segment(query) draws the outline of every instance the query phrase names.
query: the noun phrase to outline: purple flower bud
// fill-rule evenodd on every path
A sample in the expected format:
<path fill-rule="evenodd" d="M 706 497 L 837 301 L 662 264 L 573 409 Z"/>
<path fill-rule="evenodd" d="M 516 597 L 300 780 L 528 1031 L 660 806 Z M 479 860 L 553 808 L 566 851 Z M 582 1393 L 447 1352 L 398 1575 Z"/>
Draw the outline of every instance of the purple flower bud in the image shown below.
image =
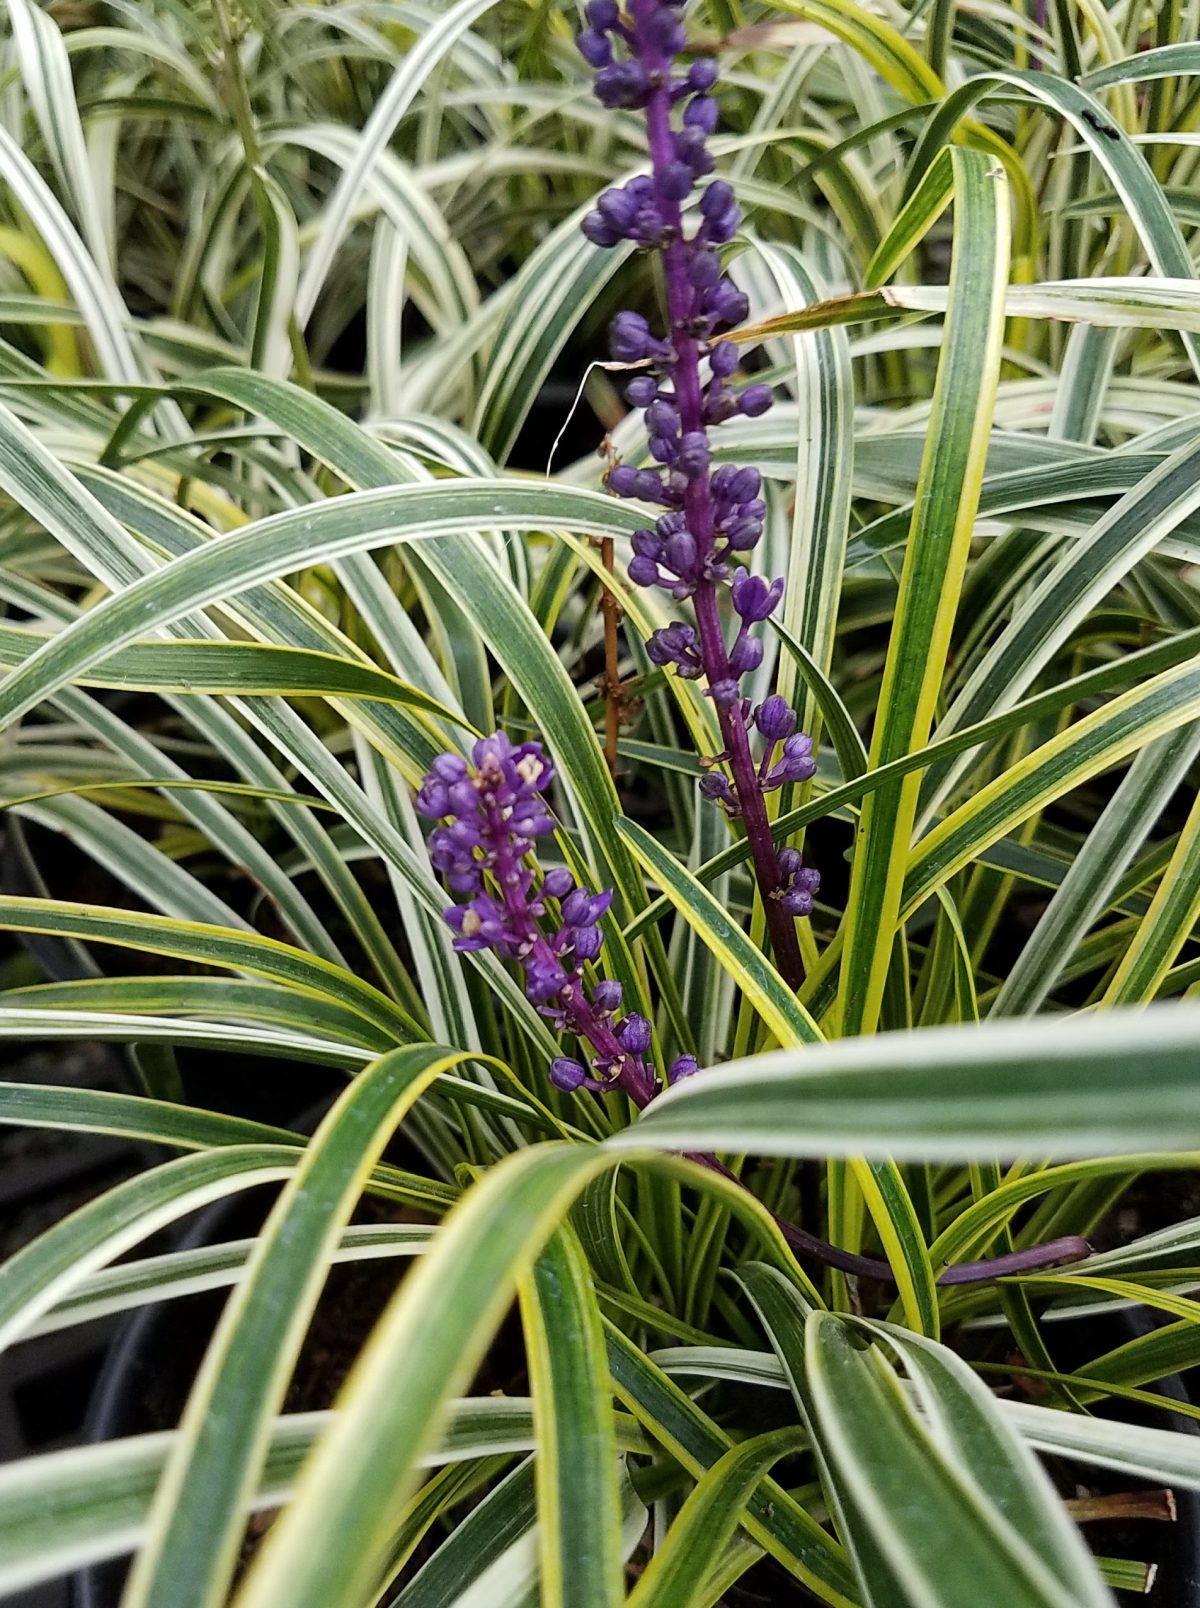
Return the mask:
<path fill-rule="evenodd" d="M 690 479 L 695 479 L 707 472 L 709 465 L 711 454 L 707 437 L 703 431 L 692 431 L 684 434 L 681 439 L 676 463 L 679 470 Z"/>
<path fill-rule="evenodd" d="M 732 206 L 737 205 L 731 185 L 727 181 L 718 179 L 709 184 L 700 199 L 700 209 L 705 218 L 711 218 L 727 211 Z"/>
<path fill-rule="evenodd" d="M 690 64 L 686 81 L 688 89 L 694 92 L 702 93 L 714 88 L 718 78 L 718 69 L 716 61 L 711 58 L 699 58 Z"/>
<path fill-rule="evenodd" d="M 741 222 L 741 213 L 739 207 L 733 206 L 727 211 L 707 219 L 704 225 L 705 236 L 711 243 L 719 245 L 726 243 L 733 239 L 737 232 Z"/>
<path fill-rule="evenodd" d="M 663 585 L 663 577 L 656 563 L 650 558 L 639 555 L 631 559 L 627 571 L 629 578 L 634 585 L 644 587 Z"/>
<path fill-rule="evenodd" d="M 723 464 L 714 471 L 711 481 L 711 491 L 716 500 L 726 502 L 732 500 L 734 487 L 741 472 L 737 465 Z"/>
<path fill-rule="evenodd" d="M 562 915 L 564 923 L 570 925 L 592 924 L 609 909 L 613 898 L 612 889 L 593 894 L 587 888 L 580 887 L 573 890 L 562 903 Z"/>
<path fill-rule="evenodd" d="M 613 61 L 613 52 L 611 43 L 602 33 L 592 30 L 585 30 L 578 35 L 576 41 L 577 47 L 586 62 L 591 66 L 598 69 L 607 67 Z"/>
<path fill-rule="evenodd" d="M 641 206 L 630 232 L 630 237 L 639 244 L 647 248 L 659 246 L 663 243 L 668 224 L 657 199 Z"/>
<path fill-rule="evenodd" d="M 637 496 L 639 470 L 629 465 L 617 465 L 608 473 L 608 487 L 615 495 L 626 498 Z"/>
<path fill-rule="evenodd" d="M 782 907 L 788 915 L 798 918 L 806 917 L 811 915 L 814 905 L 812 894 L 806 890 L 797 887 L 788 890 L 781 896 L 780 901 Z"/>
<path fill-rule="evenodd" d="M 725 533 L 728 549 L 733 552 L 747 552 L 756 545 L 762 533 L 762 521 L 752 518 L 743 518 L 735 521 L 728 527 Z"/>
<path fill-rule="evenodd" d="M 667 465 L 674 464 L 678 454 L 678 444 L 673 436 L 655 436 L 650 437 L 648 445 L 651 456 L 658 462 Z"/>
<path fill-rule="evenodd" d="M 664 555 L 664 562 L 671 571 L 682 579 L 694 579 L 698 571 L 698 549 L 694 538 L 689 531 L 685 530 L 671 536 L 665 544 Z"/>
<path fill-rule="evenodd" d="M 666 164 L 657 174 L 656 185 L 659 194 L 666 200 L 676 202 L 682 201 L 689 195 L 694 181 L 691 168 L 683 161 L 674 161 Z"/>
<path fill-rule="evenodd" d="M 462 895 L 477 894 L 482 886 L 481 868 L 476 861 L 458 861 L 454 865 L 443 870 L 448 887 L 451 892 Z"/>
<path fill-rule="evenodd" d="M 653 339 L 648 323 L 642 315 L 632 311 L 622 311 L 616 315 L 611 324 L 609 332 L 612 355 L 619 361 L 630 362 L 642 361 L 649 355 Z"/>
<path fill-rule="evenodd" d="M 719 110 L 716 100 L 708 96 L 697 96 L 690 101 L 683 114 L 683 119 L 685 126 L 696 128 L 706 135 L 715 133 L 719 118 Z"/>
<path fill-rule="evenodd" d="M 739 356 L 737 347 L 730 341 L 722 341 L 713 346 L 709 355 L 710 366 L 713 374 L 719 378 L 728 378 L 738 367 Z"/>
<path fill-rule="evenodd" d="M 526 964 L 526 994 L 532 1003 L 545 1004 L 559 996 L 567 981 L 566 973 L 560 964 L 536 956 Z"/>
<path fill-rule="evenodd" d="M 717 707 L 722 709 L 732 707 L 739 697 L 739 687 L 736 679 L 730 678 L 718 680 L 710 684 L 706 694 L 712 698 Z"/>
<path fill-rule="evenodd" d="M 513 745 L 505 733 L 498 732 L 479 738 L 474 744 L 472 750 L 472 759 L 477 771 L 500 774 L 504 763 L 513 753 Z"/>
<path fill-rule="evenodd" d="M 646 643 L 647 654 L 653 663 L 664 667 L 669 664 L 674 664 L 678 667 L 679 673 L 687 679 L 696 679 L 703 673 L 695 631 L 690 625 L 677 622 L 654 632 Z"/>
<path fill-rule="evenodd" d="M 762 483 L 761 473 L 753 467 L 745 467 L 736 470 L 730 481 L 730 497 L 736 504 L 743 505 L 757 499 Z M 760 514 L 765 513 L 765 506 L 755 511 Z M 750 509 L 742 507 L 743 514 L 750 513 Z"/>
<path fill-rule="evenodd" d="M 764 655 L 764 647 L 760 639 L 746 635 L 740 635 L 728 655 L 730 669 L 740 676 L 756 670 L 762 662 Z"/>
<path fill-rule="evenodd" d="M 741 323 L 747 316 L 749 309 L 748 298 L 727 278 L 723 278 L 708 294 L 706 298 L 707 312 L 716 322 L 732 326 Z"/>
<path fill-rule="evenodd" d="M 641 63 L 633 60 L 626 60 L 601 67 L 595 76 L 594 87 L 598 99 L 607 107 L 635 109 L 645 106 L 650 94 L 649 77 Z"/>
<path fill-rule="evenodd" d="M 626 398 L 633 407 L 645 408 L 653 403 L 658 394 L 659 386 L 657 379 L 650 375 L 638 375 L 629 381 L 625 389 Z"/>
<path fill-rule="evenodd" d="M 585 925 L 571 929 L 570 946 L 574 953 L 576 960 L 580 962 L 594 960 L 599 954 L 603 946 L 603 935 L 597 926 Z"/>
<path fill-rule="evenodd" d="M 558 1057 L 552 1061 L 549 1071 L 550 1080 L 556 1087 L 565 1092 L 573 1092 L 582 1086 L 588 1078 L 587 1070 L 579 1061 L 565 1057 Z"/>
<path fill-rule="evenodd" d="M 706 290 L 715 284 L 720 277 L 720 260 L 715 251 L 702 248 L 694 248 L 690 255 L 687 270 L 689 282 L 697 289 Z"/>
<path fill-rule="evenodd" d="M 768 585 L 761 577 L 749 574 L 745 569 L 740 569 L 732 585 L 731 593 L 734 610 L 749 624 L 767 619 L 774 610 L 783 595 L 784 583 L 781 577 Z"/>
<path fill-rule="evenodd" d="M 663 546 L 663 540 L 656 531 L 641 529 L 634 532 L 631 541 L 633 551 L 637 556 L 649 558 L 656 561 L 661 557 Z"/>
<path fill-rule="evenodd" d="M 430 775 L 449 785 L 465 780 L 468 774 L 467 762 L 458 754 L 447 753 L 437 756 L 431 766 Z"/>
<path fill-rule="evenodd" d="M 667 1077 L 668 1084 L 672 1085 L 697 1073 L 699 1069 L 697 1058 L 690 1054 L 682 1054 L 673 1060 L 668 1068 Z"/>
<path fill-rule="evenodd" d="M 560 900 L 569 895 L 575 886 L 573 874 L 563 866 L 548 871 L 543 880 L 541 892 L 543 896 Z"/>
<path fill-rule="evenodd" d="M 709 773 L 701 778 L 699 785 L 702 795 L 710 800 L 719 802 L 734 810 L 738 809 L 736 797 L 727 778 L 720 773 Z"/>
<path fill-rule="evenodd" d="M 741 394 L 739 400 L 739 411 L 749 417 L 761 416 L 772 406 L 773 394 L 770 384 L 760 383 L 749 386 Z"/>
<path fill-rule="evenodd" d="M 687 40 L 683 24 L 664 6 L 659 6 L 644 22 L 642 31 L 647 41 L 652 45 L 666 54 L 673 56 L 679 54 Z"/>
<path fill-rule="evenodd" d="M 705 422 L 711 424 L 719 424 L 734 416 L 737 411 L 737 403 L 730 390 L 719 382 L 715 382 L 710 388 L 705 402 L 704 413 Z"/>
<path fill-rule="evenodd" d="M 601 1012 L 611 1014 L 620 1008 L 623 998 L 623 988 L 620 982 L 614 979 L 600 979 L 592 990 L 592 1003 Z"/>
<path fill-rule="evenodd" d="M 772 743 L 783 741 L 792 735 L 796 726 L 796 714 L 781 695 L 773 694 L 760 705 L 755 713 L 755 723 L 765 739 Z M 797 851 L 782 851 L 787 854 Z"/>
<path fill-rule="evenodd" d="M 696 127 L 685 125 L 675 137 L 674 146 L 678 160 L 687 166 L 693 175 L 700 177 L 712 171 L 715 166 L 715 160 L 705 144 L 705 136 L 702 130 Z"/>
<path fill-rule="evenodd" d="M 641 1057 L 649 1050 L 652 1040 L 651 1024 L 645 1017 L 632 1012 L 623 1022 L 618 1030 L 618 1035 L 625 1050 L 632 1056 Z"/>
<path fill-rule="evenodd" d="M 661 477 L 654 470 L 637 470 L 634 495 L 648 501 L 656 501 L 661 502 L 669 500 L 665 492 Z"/>
<path fill-rule="evenodd" d="M 782 756 L 768 772 L 764 782 L 765 789 L 807 781 L 815 774 L 816 767 L 811 755 L 812 742 L 810 737 L 803 733 L 796 733 L 784 740 Z"/>
<path fill-rule="evenodd" d="M 601 194 L 596 203 L 596 209 L 619 236 L 627 233 L 633 224 L 639 210 L 639 197 L 629 188 L 611 188 Z"/>
<path fill-rule="evenodd" d="M 782 908 L 792 917 L 802 917 L 812 914 L 814 896 L 820 884 L 820 873 L 813 869 L 803 867 L 799 850 L 785 849 L 778 854 L 777 864 L 783 889 L 779 895 Z"/>
<path fill-rule="evenodd" d="M 445 784 L 431 774 L 423 783 L 414 801 L 414 808 L 420 814 L 435 820 L 450 814 L 449 792 Z"/>
<path fill-rule="evenodd" d="M 619 6 L 616 0 L 589 0 L 587 7 L 587 16 L 593 28 L 602 31 L 610 31 L 617 26 L 619 19 Z"/>
<path fill-rule="evenodd" d="M 587 213 L 581 222 L 581 231 L 592 244 L 603 250 L 615 246 L 620 238 L 620 234 L 612 226 L 598 211 L 594 210 Z"/>
<path fill-rule="evenodd" d="M 674 407 L 664 400 L 653 400 L 646 410 L 646 422 L 648 430 L 653 434 L 659 436 L 675 436 L 679 430 L 679 417 Z"/>

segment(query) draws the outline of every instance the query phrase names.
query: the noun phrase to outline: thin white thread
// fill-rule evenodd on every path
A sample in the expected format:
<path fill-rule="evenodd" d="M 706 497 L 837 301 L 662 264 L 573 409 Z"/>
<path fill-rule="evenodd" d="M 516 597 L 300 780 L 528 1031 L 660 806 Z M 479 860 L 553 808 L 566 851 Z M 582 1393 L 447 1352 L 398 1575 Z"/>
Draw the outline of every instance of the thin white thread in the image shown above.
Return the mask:
<path fill-rule="evenodd" d="M 648 366 L 648 359 L 633 363 L 597 360 L 590 363 L 584 373 L 567 414 L 550 450 L 545 472 L 547 478 L 551 478 L 553 459 L 578 407 L 588 380 L 595 368 L 607 371 L 626 371 L 642 369 Z"/>

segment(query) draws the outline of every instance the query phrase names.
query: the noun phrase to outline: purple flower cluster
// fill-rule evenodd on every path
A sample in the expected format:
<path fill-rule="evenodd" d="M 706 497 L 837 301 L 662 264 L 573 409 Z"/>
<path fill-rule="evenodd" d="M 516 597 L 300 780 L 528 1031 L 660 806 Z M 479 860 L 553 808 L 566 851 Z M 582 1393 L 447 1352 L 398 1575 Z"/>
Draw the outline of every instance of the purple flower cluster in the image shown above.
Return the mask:
<path fill-rule="evenodd" d="M 553 868 L 539 879 L 531 858 L 536 840 L 552 833 L 555 827 L 544 794 L 553 778 L 553 767 L 537 741 L 515 745 L 501 732 L 476 742 L 470 766 L 459 754 L 441 754 L 423 781 L 414 803 L 419 813 L 439 822 L 429 836 L 430 861 L 453 893 L 465 896 L 444 913 L 458 950 L 489 949 L 522 965 L 528 997 L 559 1030 L 587 1043 L 590 1067 L 568 1056 L 554 1059 L 549 1074 L 559 1088 L 603 1091 L 619 1086 L 644 1106 L 660 1087 L 654 1065 L 646 1059 L 653 1038 L 649 1021 L 634 1012 L 617 1021 L 624 997 L 620 982 L 602 978 L 588 984 L 584 968 L 599 957 L 604 942 L 599 923 L 611 904 L 612 890 L 593 892 L 579 885 L 567 868 Z M 667 1072 L 671 1081 L 696 1069 L 690 1057 L 682 1057 Z"/>
<path fill-rule="evenodd" d="M 720 336 L 748 316 L 748 300 L 723 270 L 719 250 L 734 237 L 742 217 L 731 186 L 722 179 L 705 182 L 715 166 L 707 141 L 718 125 L 717 66 L 709 57 L 678 62 L 687 42 L 675 0 L 629 0 L 626 12 L 613 0 L 590 0 L 578 48 L 595 71 L 595 92 L 603 105 L 644 111 L 652 172 L 604 192 L 581 224 L 586 237 L 601 248 L 627 241 L 662 254 L 670 327 L 659 336 L 640 312 L 620 311 L 610 327 L 613 358 L 640 369 L 625 388 L 629 403 L 643 411 L 653 467 L 616 466 L 607 477 L 612 492 L 662 508 L 653 525 L 634 532 L 628 575 L 635 585 L 663 587 L 677 601 L 692 601 L 697 623 L 675 621 L 651 635 L 646 648 L 652 662 L 689 679 L 704 679 L 719 716 L 725 749 L 712 760 L 729 771 L 705 776 L 702 791 L 744 819 L 778 961 L 794 983 L 799 977 L 799 955 L 790 918 L 810 912 L 818 873 L 801 869 L 796 851 L 774 849 L 763 794 L 813 776 L 810 739 L 795 731 L 795 716 L 778 694 L 755 709 L 741 694 L 741 679 L 761 666 L 765 650 L 756 629 L 779 607 L 785 584 L 750 573 L 746 560 L 762 536 L 766 512 L 758 470 L 726 464 L 713 469 L 709 430 L 736 415 L 758 417 L 772 405 L 772 388 L 759 382 L 737 387 L 738 347 Z M 719 594 L 725 589 L 738 627 L 731 643 L 727 641 Z M 695 197 L 697 217 L 690 234 L 685 229 L 682 205 Z M 757 762 L 750 744 L 755 727 L 762 740 Z"/>

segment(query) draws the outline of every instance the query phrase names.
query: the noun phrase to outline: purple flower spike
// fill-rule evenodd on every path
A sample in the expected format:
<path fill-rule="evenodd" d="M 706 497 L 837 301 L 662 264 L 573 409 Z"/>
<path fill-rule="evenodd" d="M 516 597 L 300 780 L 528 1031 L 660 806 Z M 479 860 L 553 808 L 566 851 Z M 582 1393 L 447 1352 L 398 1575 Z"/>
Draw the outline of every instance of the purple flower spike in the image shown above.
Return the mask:
<path fill-rule="evenodd" d="M 526 996 L 551 1022 L 589 1046 L 598 1079 L 590 1077 L 582 1061 L 560 1056 L 549 1073 L 559 1088 L 601 1091 L 611 1086 L 623 1089 L 641 1107 L 659 1090 L 658 1078 L 637 1049 L 625 1046 L 610 1020 L 624 998 L 618 982 L 598 982 L 589 995 L 582 968 L 599 957 L 604 939 L 599 925 L 614 897 L 611 890 L 594 891 L 579 885 L 566 867 L 551 868 L 535 888 L 535 871 L 528 861 L 536 839 L 555 830 L 544 792 L 553 780 L 553 767 L 538 741 L 514 745 L 503 732 L 480 738 L 472 750 L 473 769 L 458 755 L 440 755 L 423 781 L 416 800 L 422 813 L 440 822 L 429 835 L 430 860 L 455 894 L 468 896 L 444 912 L 458 951 L 491 950 L 523 967 Z M 558 901 L 561 925 L 553 941 L 537 925 L 549 901 Z"/>
<path fill-rule="evenodd" d="M 737 391 L 738 347 L 719 336 L 748 318 L 749 298 L 722 269 L 721 250 L 741 228 L 741 212 L 731 184 L 715 177 L 710 141 L 718 125 L 718 64 L 708 56 L 680 63 L 686 40 L 675 0 L 626 0 L 623 12 L 605 0 L 588 7 L 589 30 L 581 37 L 580 50 L 595 70 L 595 91 L 604 105 L 645 108 L 651 172 L 603 194 L 582 227 L 597 246 L 623 241 L 661 253 L 667 304 L 665 339 L 635 310 L 619 313 L 610 328 L 611 350 L 617 362 L 648 366 L 625 387 L 631 406 L 645 410 L 649 458 L 662 469 L 618 465 L 606 477 L 613 494 L 663 506 L 654 530 L 636 533 L 627 575 L 634 586 L 661 587 L 677 600 L 691 599 L 699 629 L 676 623 L 655 632 L 645 646 L 650 661 L 689 679 L 704 679 L 719 718 L 729 776 L 710 774 L 701 783 L 703 792 L 743 819 L 778 966 L 796 987 L 804 975 L 794 925 L 781 900 L 801 901 L 779 865 L 766 810 L 764 792 L 812 774 L 812 756 L 782 699 L 769 700 L 757 713 L 768 752 L 755 764 L 742 679 L 762 666 L 765 654 L 760 627 L 780 604 L 784 583 L 755 576 L 738 564 L 761 540 L 767 513 L 757 469 L 713 465 L 709 429 L 735 417 L 758 418 L 772 405 L 772 387 L 758 380 Z M 730 643 L 718 588 L 737 569 L 729 594 L 739 625 Z"/>

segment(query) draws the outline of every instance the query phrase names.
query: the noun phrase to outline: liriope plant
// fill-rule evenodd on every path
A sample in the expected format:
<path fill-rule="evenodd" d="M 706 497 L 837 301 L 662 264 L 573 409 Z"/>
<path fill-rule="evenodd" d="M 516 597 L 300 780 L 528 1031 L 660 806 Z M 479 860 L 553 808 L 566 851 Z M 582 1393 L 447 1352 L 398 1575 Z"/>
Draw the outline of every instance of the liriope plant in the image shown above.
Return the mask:
<path fill-rule="evenodd" d="M 0 1590 L 131 1554 L 124 1608 L 423 1608 L 438 1603 L 665 1608 L 756 1600 L 886 1605 L 1099 1604 L 1152 1584 L 1148 1560 L 1077 1520 L 1137 1511 L 1127 1487 L 1200 1487 L 1195 1439 L 1128 1413 L 1198 1358 L 1196 1221 L 1130 1222 L 1131 1186 L 1197 1167 L 1197 804 L 1200 297 L 1194 289 L 1196 6 L 1011 7 L 617 3 L 143 6 L 98 17 L 11 0 L 0 143 L 0 598 L 7 864 L 0 925 L 67 964 L 45 975 L 14 949 L 0 999 L 0 1030 L 15 1044 L 99 1039 L 129 1049 L 126 1091 L 4 1082 L 0 1121 L 150 1141 L 174 1153 L 56 1222 L 0 1267 L 0 1335 L 6 1345 L 205 1289 L 229 1293 L 177 1425 L 0 1466 Z M 331 1408 L 289 1411 L 288 1389 L 331 1266 L 368 1258 L 403 1276 Z M 324 1066 L 340 1091 L 312 1135 L 247 1119 L 186 1098 L 196 1066 Z M 147 1242 L 200 1207 L 268 1182 L 276 1197 L 259 1234 L 174 1250 Z M 1119 1495 L 1063 1501 L 1042 1456 L 1117 1472 Z M 1161 1316 L 1117 1347 L 1087 1320 L 1100 1308 Z M 241 1568 L 248 1515 L 281 1509 Z"/>

